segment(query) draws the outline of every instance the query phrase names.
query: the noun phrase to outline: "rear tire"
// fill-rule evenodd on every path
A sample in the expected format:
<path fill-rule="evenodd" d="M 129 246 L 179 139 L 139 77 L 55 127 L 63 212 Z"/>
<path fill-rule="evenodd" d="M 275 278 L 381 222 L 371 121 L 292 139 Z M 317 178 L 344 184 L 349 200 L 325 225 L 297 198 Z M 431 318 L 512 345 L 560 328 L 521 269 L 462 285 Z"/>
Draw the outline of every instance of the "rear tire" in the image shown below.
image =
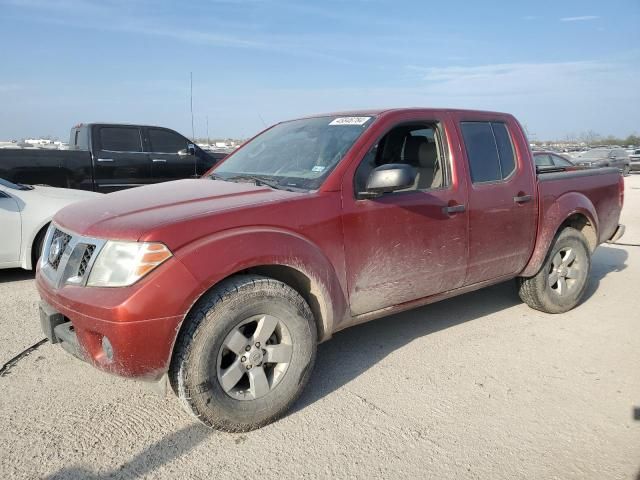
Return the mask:
<path fill-rule="evenodd" d="M 317 333 L 311 310 L 303 298 L 293 289 L 280 281 L 256 275 L 242 275 L 228 279 L 203 297 L 188 315 L 177 340 L 169 374 L 172 387 L 186 410 L 205 424 L 216 429 L 232 432 L 250 431 L 270 423 L 281 417 L 301 393 L 311 374 L 316 356 Z"/>
<path fill-rule="evenodd" d="M 564 228 L 556 238 L 541 269 L 535 276 L 527 278 L 521 277 L 517 278 L 520 298 L 532 308 L 547 313 L 562 313 L 572 309 L 580 302 L 586 290 L 591 266 L 591 256 L 587 241 L 581 232 L 573 228 Z"/>

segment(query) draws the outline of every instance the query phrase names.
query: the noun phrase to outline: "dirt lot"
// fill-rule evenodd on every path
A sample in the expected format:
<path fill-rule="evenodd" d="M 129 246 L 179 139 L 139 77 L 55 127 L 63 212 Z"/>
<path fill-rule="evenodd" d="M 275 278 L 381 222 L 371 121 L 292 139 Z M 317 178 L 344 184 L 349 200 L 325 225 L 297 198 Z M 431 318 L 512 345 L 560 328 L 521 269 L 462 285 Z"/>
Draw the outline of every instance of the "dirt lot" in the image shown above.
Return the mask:
<path fill-rule="evenodd" d="M 601 246 L 596 253 L 586 302 L 573 311 L 557 317 L 536 312 L 521 304 L 511 282 L 344 331 L 320 347 L 316 370 L 303 397 L 288 416 L 263 430 L 235 435 L 210 431 L 191 420 L 172 397 L 161 398 L 136 383 L 103 374 L 65 354 L 59 347 L 45 343 L 0 376 L 0 478 L 257 478 L 344 478 L 357 476 L 379 478 L 555 478 L 596 479 L 635 478 L 640 468 L 640 421 L 633 421 L 633 408 L 640 403 L 640 223 L 640 174 L 628 178 L 623 222 L 629 227 L 622 242 L 636 246 Z M 0 365 L 42 338 L 37 317 L 37 298 L 32 274 L 20 271 L 0 271 Z"/>

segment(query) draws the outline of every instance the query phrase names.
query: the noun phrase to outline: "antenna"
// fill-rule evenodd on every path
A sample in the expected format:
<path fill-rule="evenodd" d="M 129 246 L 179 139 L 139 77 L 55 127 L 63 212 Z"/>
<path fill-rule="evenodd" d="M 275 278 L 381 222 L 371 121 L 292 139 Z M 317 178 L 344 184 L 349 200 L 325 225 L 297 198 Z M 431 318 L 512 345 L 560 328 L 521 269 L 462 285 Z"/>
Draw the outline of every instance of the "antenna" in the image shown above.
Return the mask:
<path fill-rule="evenodd" d="M 263 124 L 264 128 L 268 128 L 266 127 L 268 126 L 259 112 L 256 112 L 258 116 Z"/>
<path fill-rule="evenodd" d="M 196 142 L 195 141 L 194 119 L 193 110 L 193 74 L 194 73 L 190 72 L 190 109 L 191 115 L 192 137 L 192 141 Z"/>

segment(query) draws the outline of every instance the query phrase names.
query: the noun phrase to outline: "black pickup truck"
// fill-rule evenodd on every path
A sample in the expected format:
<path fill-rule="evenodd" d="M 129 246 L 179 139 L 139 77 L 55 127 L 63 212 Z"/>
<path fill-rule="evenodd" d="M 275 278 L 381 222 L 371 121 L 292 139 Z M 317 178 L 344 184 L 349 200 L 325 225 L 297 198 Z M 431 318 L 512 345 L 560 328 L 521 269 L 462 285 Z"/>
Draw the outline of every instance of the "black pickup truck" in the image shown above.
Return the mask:
<path fill-rule="evenodd" d="M 179 179 L 199 177 L 228 153 L 205 151 L 180 134 L 170 129 L 160 127 L 123 124 L 105 124 L 91 123 L 77 125 L 71 129 L 69 150 L 5 149 L 0 151 L 0 177 L 15 183 L 30 184 L 42 184 L 58 187 L 96 191 L 104 193 L 131 187 Z"/>

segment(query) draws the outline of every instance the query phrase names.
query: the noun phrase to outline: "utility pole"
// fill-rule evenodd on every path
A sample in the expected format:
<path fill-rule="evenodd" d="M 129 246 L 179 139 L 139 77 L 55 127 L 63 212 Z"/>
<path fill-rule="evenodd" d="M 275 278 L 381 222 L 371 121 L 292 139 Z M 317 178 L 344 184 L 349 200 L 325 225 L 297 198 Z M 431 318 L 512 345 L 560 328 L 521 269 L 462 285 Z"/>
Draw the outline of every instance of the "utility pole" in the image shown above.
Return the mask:
<path fill-rule="evenodd" d="M 207 144 L 210 146 L 209 131 L 209 124 L 208 115 L 206 116 L 206 120 L 207 138 Z"/>
<path fill-rule="evenodd" d="M 192 137 L 192 141 L 195 142 L 195 132 L 194 125 L 193 104 L 193 74 L 194 73 L 190 72 L 190 109 L 191 115 Z"/>

